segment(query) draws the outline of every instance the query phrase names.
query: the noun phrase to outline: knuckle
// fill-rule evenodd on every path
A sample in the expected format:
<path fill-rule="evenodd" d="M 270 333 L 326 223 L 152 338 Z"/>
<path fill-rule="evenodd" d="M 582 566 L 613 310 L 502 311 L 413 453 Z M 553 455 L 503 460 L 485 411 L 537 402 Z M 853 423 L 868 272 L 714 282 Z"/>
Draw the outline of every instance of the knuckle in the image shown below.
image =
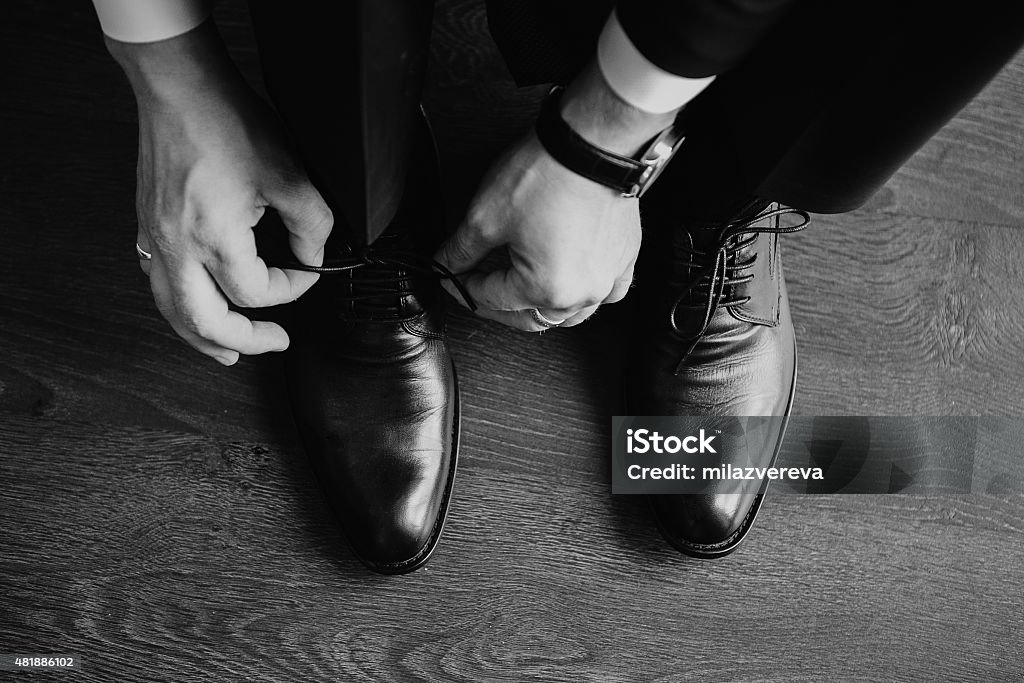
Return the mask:
<path fill-rule="evenodd" d="M 232 293 L 230 297 L 233 303 L 239 307 L 248 308 L 257 308 L 268 305 L 267 297 L 247 290 L 239 290 Z"/>
<path fill-rule="evenodd" d="M 542 288 L 534 299 L 538 308 L 557 310 L 568 310 L 576 307 L 578 303 L 578 298 L 568 291 L 555 288 Z"/>
<path fill-rule="evenodd" d="M 471 229 L 479 231 L 483 229 L 489 222 L 488 217 L 488 212 L 481 203 L 474 203 L 468 210 L 465 219 L 465 224 Z"/>
<path fill-rule="evenodd" d="M 175 254 L 178 250 L 177 244 L 179 240 L 177 236 L 179 231 L 177 225 L 166 221 L 155 221 L 147 225 L 147 230 L 151 244 L 157 251 L 166 254 Z"/>
<path fill-rule="evenodd" d="M 575 310 L 595 305 L 604 297 L 597 294 L 594 289 L 578 279 L 566 277 L 552 279 L 539 287 L 534 298 L 539 307 L 557 310 Z"/>
<path fill-rule="evenodd" d="M 221 259 L 221 246 L 224 240 L 224 234 L 216 228 L 217 224 L 209 220 L 203 220 L 193 224 L 187 239 L 198 249 L 200 253 L 213 254 L 216 258 Z"/>
<path fill-rule="evenodd" d="M 464 220 L 464 228 L 456 232 L 456 236 L 468 245 L 475 240 L 486 242 L 492 242 L 497 240 L 500 233 L 498 226 L 500 222 L 495 220 L 493 213 L 482 205 L 478 205 L 473 207 L 468 211 Z"/>
<path fill-rule="evenodd" d="M 268 178 L 276 181 L 282 191 L 289 192 L 297 196 L 316 190 L 305 168 L 292 149 L 280 149 L 271 167 L 271 174 Z"/>
<path fill-rule="evenodd" d="M 321 201 L 315 210 L 317 214 L 313 220 L 312 231 L 319 237 L 325 238 L 331 233 L 334 222 L 334 217 L 332 211 L 325 203 Z"/>
<path fill-rule="evenodd" d="M 184 311 L 179 313 L 180 319 L 183 325 L 198 336 L 205 339 L 209 339 L 215 332 L 215 327 L 205 318 L 190 311 Z"/>
<path fill-rule="evenodd" d="M 292 200 L 296 203 L 292 208 L 300 218 L 303 228 L 310 233 L 317 235 L 328 235 L 333 227 L 334 219 L 333 212 L 313 186 L 309 185 L 295 191 Z"/>
<path fill-rule="evenodd" d="M 472 256 L 467 240 L 467 236 L 461 231 L 455 233 L 448 245 L 449 252 L 454 261 L 461 262 L 469 260 Z"/>
<path fill-rule="evenodd" d="M 294 163 L 291 159 L 285 159 L 278 164 L 276 168 L 276 180 L 282 192 L 286 192 L 297 197 L 307 192 L 311 187 L 311 183 L 305 173 L 298 164 Z"/>

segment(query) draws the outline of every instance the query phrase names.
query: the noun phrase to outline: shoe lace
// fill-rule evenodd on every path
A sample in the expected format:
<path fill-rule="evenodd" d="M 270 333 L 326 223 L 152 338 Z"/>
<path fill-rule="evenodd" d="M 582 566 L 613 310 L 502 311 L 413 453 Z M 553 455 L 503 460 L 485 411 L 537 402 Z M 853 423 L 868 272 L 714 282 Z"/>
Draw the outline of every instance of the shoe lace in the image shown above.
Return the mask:
<path fill-rule="evenodd" d="M 445 266 L 433 259 L 418 252 L 389 245 L 383 246 L 370 245 L 357 250 L 348 248 L 348 253 L 339 257 L 327 259 L 319 266 L 303 264 L 293 259 L 279 267 L 324 275 L 351 275 L 352 285 L 335 294 L 340 301 L 351 305 L 351 309 L 359 318 L 386 319 L 401 321 L 413 319 L 416 315 L 403 315 L 399 302 L 403 297 L 415 294 L 410 275 L 450 281 L 465 301 L 471 310 L 475 311 L 477 307 L 470 294 L 455 274 Z"/>
<path fill-rule="evenodd" d="M 669 309 L 669 320 L 673 333 L 688 344 L 679 363 L 680 367 L 693 351 L 706 332 L 715 314 L 720 307 L 730 308 L 747 303 L 751 298 L 734 296 L 734 287 L 752 281 L 755 277 L 750 271 L 756 262 L 757 253 L 740 262 L 738 252 L 752 244 L 760 233 L 786 234 L 803 230 L 810 223 L 810 215 L 805 211 L 783 206 L 768 207 L 753 216 L 729 222 L 720 228 L 708 247 L 699 249 L 681 240 L 675 240 L 676 262 L 686 268 L 686 273 L 694 274 L 686 281 L 674 284 L 682 288 Z M 679 308 L 703 309 L 703 316 L 697 332 L 691 335 L 680 328 L 676 320 Z M 772 227 L 754 227 L 761 221 L 787 215 L 800 217 L 800 222 L 790 225 L 779 225 Z"/>

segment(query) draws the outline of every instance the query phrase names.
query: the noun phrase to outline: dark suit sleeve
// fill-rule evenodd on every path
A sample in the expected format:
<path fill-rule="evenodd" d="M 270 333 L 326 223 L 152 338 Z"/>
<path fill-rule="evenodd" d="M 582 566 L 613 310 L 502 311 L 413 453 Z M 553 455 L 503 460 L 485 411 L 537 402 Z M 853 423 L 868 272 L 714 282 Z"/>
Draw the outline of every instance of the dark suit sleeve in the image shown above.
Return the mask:
<path fill-rule="evenodd" d="M 716 75 L 736 65 L 785 14 L 795 4 L 794 0 L 622 0 L 616 7 L 618 18 L 624 30 L 638 50 L 649 60 L 662 69 L 681 76 L 695 78 Z"/>

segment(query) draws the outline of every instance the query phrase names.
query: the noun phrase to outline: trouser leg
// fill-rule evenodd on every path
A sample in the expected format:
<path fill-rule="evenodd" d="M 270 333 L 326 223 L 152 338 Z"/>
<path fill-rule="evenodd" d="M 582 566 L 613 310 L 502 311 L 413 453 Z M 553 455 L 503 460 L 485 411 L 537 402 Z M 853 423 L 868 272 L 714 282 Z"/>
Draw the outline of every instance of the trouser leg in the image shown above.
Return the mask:
<path fill-rule="evenodd" d="M 361 0 L 342 3 L 345 21 L 338 23 L 339 3 L 306 1 L 249 0 L 266 85 L 314 181 L 335 213 L 335 234 L 344 225 L 346 241 L 356 246 L 371 242 L 389 225 L 402 199 L 411 159 L 414 133 L 421 127 L 419 105 L 428 52 L 433 3 L 428 0 Z"/>
<path fill-rule="evenodd" d="M 722 75 L 686 108 L 690 140 L 648 196 L 650 205 L 658 194 L 675 198 L 676 206 L 707 212 L 713 202 L 736 203 L 732 195 L 759 195 L 813 211 L 831 213 L 855 209 L 876 191 L 921 145 L 968 103 L 1024 43 L 1024 3 L 987 1 L 938 3 L 922 0 L 835 0 L 828 2 L 806 0 L 793 9 L 740 64 Z M 491 30 L 520 85 L 567 81 L 593 56 L 598 32 L 614 2 L 610 0 L 545 2 L 541 0 L 492 0 L 488 5 Z"/>
<path fill-rule="evenodd" d="M 910 156 L 978 94 L 1024 43 L 1024 6 L 1017 3 L 963 7 L 953 3 L 808 3 L 797 10 L 736 68 L 722 76 L 689 106 L 686 113 L 691 140 L 662 177 L 648 196 L 652 206 L 671 197 L 679 211 L 705 213 L 717 202 L 725 211 L 753 195 L 817 212 L 838 214 L 861 206 Z"/>

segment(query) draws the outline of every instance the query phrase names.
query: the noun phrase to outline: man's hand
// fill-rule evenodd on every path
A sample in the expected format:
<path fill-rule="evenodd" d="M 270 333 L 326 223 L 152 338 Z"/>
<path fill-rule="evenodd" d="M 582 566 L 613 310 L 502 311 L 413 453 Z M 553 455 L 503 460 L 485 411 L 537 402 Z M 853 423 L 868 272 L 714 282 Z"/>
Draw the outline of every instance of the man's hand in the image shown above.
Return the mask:
<path fill-rule="evenodd" d="M 241 355 L 285 350 L 290 340 L 279 324 L 251 320 L 229 308 L 229 301 L 244 308 L 272 306 L 294 300 L 316 283 L 317 274 L 269 268 L 257 254 L 253 230 L 268 205 L 277 211 L 289 231 L 291 250 L 303 264 L 321 265 L 324 245 L 333 223 L 332 214 L 289 149 L 276 115 L 246 84 L 227 55 L 211 21 L 171 40 L 142 44 L 121 43 L 108 39 L 108 48 L 127 73 L 137 99 L 139 111 L 139 147 L 137 201 L 139 245 L 153 256 L 140 264 L 149 277 L 157 307 L 178 334 L 196 349 L 229 366 Z"/>
<path fill-rule="evenodd" d="M 592 315 L 600 304 L 620 301 L 628 292 L 641 239 L 638 199 L 622 197 L 620 193 L 569 171 L 550 156 L 532 132 L 494 164 L 480 186 L 463 223 L 439 251 L 437 260 L 459 276 L 478 306 L 477 314 L 529 332 L 547 329 L 531 318 L 530 310 L 535 308 L 546 318 L 574 326 Z M 638 111 L 617 98 L 608 88 L 595 65 L 590 66 L 563 94 L 562 116 L 576 132 L 597 146 L 631 156 L 648 140 L 671 123 L 676 112 L 654 115 Z M 491 251 L 506 247 L 511 261 L 507 269 L 484 272 L 473 272 Z M 453 286 L 446 282 L 445 287 L 458 299 Z"/>

